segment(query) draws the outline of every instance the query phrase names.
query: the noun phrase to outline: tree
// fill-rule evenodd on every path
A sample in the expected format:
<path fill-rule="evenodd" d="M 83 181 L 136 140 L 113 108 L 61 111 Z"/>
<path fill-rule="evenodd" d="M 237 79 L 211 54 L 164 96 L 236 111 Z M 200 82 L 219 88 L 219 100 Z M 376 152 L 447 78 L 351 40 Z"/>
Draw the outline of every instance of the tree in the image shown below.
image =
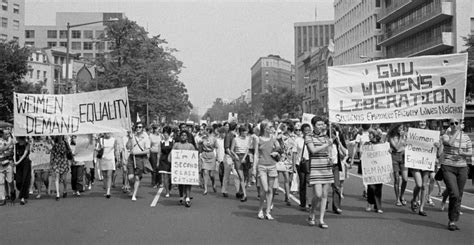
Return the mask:
<path fill-rule="evenodd" d="M 108 54 L 95 60 L 98 68 L 98 89 L 104 89 L 122 87 L 128 87 L 130 107 L 134 116 L 137 111 L 141 115 L 146 115 L 146 105 L 148 102 L 150 118 L 158 116 L 166 116 L 169 120 L 184 114 L 188 114 L 192 106 L 189 99 L 185 85 L 180 81 L 178 76 L 181 71 L 182 63 L 172 54 L 178 50 L 164 46 L 168 43 L 159 36 L 148 37 L 148 34 L 143 27 L 139 26 L 136 22 L 126 19 L 122 19 L 116 22 L 108 23 L 105 32 L 105 38 L 100 41 L 112 42 L 112 51 Z M 89 90 L 96 89 L 90 86 Z"/>
<path fill-rule="evenodd" d="M 14 41 L 10 41 L 8 42 L 0 42 L 0 115 L 0 120 L 11 121 L 13 117 L 13 92 L 33 92 L 34 90 L 33 85 L 22 82 L 22 78 L 28 73 L 27 62 L 30 52 L 27 48 L 20 48 L 18 42 Z"/>
<path fill-rule="evenodd" d="M 301 105 L 303 100 L 303 95 L 297 94 L 294 90 L 284 87 L 279 87 L 281 88 L 271 89 L 269 92 L 262 95 L 262 113 L 264 117 L 270 119 L 276 116 L 281 117 L 283 114 L 288 113 L 290 118 L 294 118 L 298 116 L 297 113 L 299 105 Z"/>
<path fill-rule="evenodd" d="M 250 122 L 252 118 L 252 110 L 251 105 L 244 101 L 225 103 L 221 98 L 217 98 L 214 102 L 212 107 L 208 109 L 202 118 L 203 120 L 207 120 L 208 117 L 212 121 L 223 121 L 227 120 L 230 112 L 238 114 L 238 118 L 239 122 Z"/>

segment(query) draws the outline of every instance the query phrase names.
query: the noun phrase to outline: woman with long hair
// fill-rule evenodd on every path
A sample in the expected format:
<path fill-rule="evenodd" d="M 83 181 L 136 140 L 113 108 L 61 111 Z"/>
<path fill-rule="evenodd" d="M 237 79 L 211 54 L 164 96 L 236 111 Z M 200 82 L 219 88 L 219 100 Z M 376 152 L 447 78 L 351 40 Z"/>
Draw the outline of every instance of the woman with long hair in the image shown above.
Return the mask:
<path fill-rule="evenodd" d="M 67 197 L 67 188 L 66 175 L 69 170 L 69 163 L 67 158 L 67 154 L 69 147 L 63 135 L 58 136 L 53 136 L 54 143 L 51 152 L 51 168 L 53 173 L 55 177 L 56 201 L 59 201 L 60 197 L 60 188 L 59 183 L 62 182 L 63 184 L 63 193 L 62 197 L 65 198 Z"/>
<path fill-rule="evenodd" d="M 318 116 L 314 116 L 311 121 L 314 132 L 311 134 L 305 136 L 305 144 L 310 154 L 310 167 L 309 184 L 312 188 L 313 194 L 313 198 L 311 204 L 311 208 L 309 213 L 308 224 L 312 226 L 316 225 L 315 218 L 315 210 L 319 203 L 320 214 L 319 217 L 319 227 L 326 230 L 328 226 L 324 221 L 324 217 L 326 209 L 329 185 L 334 183 L 334 176 L 332 170 L 332 165 L 329 159 L 329 155 L 332 144 L 331 139 L 326 135 L 327 125 L 327 120 Z"/>
<path fill-rule="evenodd" d="M 254 171 L 258 173 L 261 188 L 263 192 L 260 196 L 264 193 L 266 198 L 260 198 L 260 204 L 258 214 L 258 218 L 271 220 L 275 219 L 270 215 L 272 204 L 274 182 L 278 174 L 277 172 L 276 165 L 277 161 L 275 160 L 279 155 L 280 146 L 276 138 L 272 135 L 274 131 L 274 126 L 270 121 L 265 120 L 260 123 L 260 135 L 256 142 L 257 148 L 255 154 L 255 160 Z M 265 215 L 263 211 L 265 199 L 267 203 Z"/>
<path fill-rule="evenodd" d="M 17 143 L 15 144 L 14 159 L 14 163 L 16 167 L 15 177 L 16 187 L 19 191 L 19 197 L 21 205 L 25 205 L 29 195 L 29 190 L 31 178 L 31 161 L 29 158 L 30 149 L 30 145 L 25 136 L 17 137 Z"/>
<path fill-rule="evenodd" d="M 396 206 L 405 206 L 407 203 L 404 197 L 405 190 L 407 185 L 408 177 L 408 170 L 405 166 L 404 161 L 404 154 L 406 142 L 406 133 L 403 124 L 394 124 L 387 134 L 388 142 L 390 143 L 390 147 L 392 159 L 393 172 L 394 176 L 394 189 L 396 200 Z M 401 174 L 402 181 L 400 186 L 400 173 Z"/>

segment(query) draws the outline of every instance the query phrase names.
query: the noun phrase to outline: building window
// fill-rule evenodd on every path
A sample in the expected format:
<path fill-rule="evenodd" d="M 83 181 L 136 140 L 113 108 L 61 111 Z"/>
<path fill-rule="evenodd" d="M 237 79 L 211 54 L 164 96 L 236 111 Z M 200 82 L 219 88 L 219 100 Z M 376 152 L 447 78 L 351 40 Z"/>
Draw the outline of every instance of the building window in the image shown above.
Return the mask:
<path fill-rule="evenodd" d="M 81 42 L 72 42 L 71 47 L 72 50 L 81 50 Z"/>
<path fill-rule="evenodd" d="M 67 39 L 67 30 L 60 30 L 59 33 L 59 38 L 63 39 Z"/>
<path fill-rule="evenodd" d="M 56 47 L 57 46 L 57 42 L 47 42 L 47 47 L 50 47 L 48 48 L 52 47 Z"/>
<path fill-rule="evenodd" d="M 47 38 L 52 38 L 56 39 L 57 37 L 57 30 L 48 30 L 47 33 Z"/>
<path fill-rule="evenodd" d="M 81 37 L 81 31 L 77 30 L 72 30 L 72 38 L 75 39 L 80 39 Z"/>
<path fill-rule="evenodd" d="M 25 46 L 35 46 L 35 42 L 27 41 L 29 42 L 25 42 Z"/>
<path fill-rule="evenodd" d="M 43 78 L 46 78 L 47 74 L 47 71 L 43 71 Z"/>
<path fill-rule="evenodd" d="M 30 70 L 29 73 L 30 78 L 32 79 L 33 77 L 33 70 Z"/>
<path fill-rule="evenodd" d="M 381 7 L 380 4 L 381 6 L 380 0 L 375 0 L 375 6 L 376 8 L 380 8 Z"/>
<path fill-rule="evenodd" d="M 96 49 L 99 50 L 104 50 L 105 48 L 105 42 L 97 42 L 96 45 Z"/>
<path fill-rule="evenodd" d="M 54 56 L 54 64 L 59 64 L 59 58 L 56 56 Z"/>
<path fill-rule="evenodd" d="M 0 41 L 6 41 L 7 39 L 7 35 L 5 34 L 1 34 L 0 37 Z"/>
<path fill-rule="evenodd" d="M 9 10 L 8 9 L 8 0 L 2 0 L 2 9 L 5 11 Z"/>
<path fill-rule="evenodd" d="M 13 40 L 17 42 L 19 41 L 19 37 L 15 36 L 13 36 Z"/>
<path fill-rule="evenodd" d="M 25 30 L 25 38 L 35 38 L 35 31 L 33 30 Z"/>
<path fill-rule="evenodd" d="M 67 48 L 67 42 L 60 42 L 59 45 L 60 47 L 64 47 Z"/>
<path fill-rule="evenodd" d="M 104 35 L 104 31 L 102 30 L 97 30 L 96 29 L 95 34 L 96 39 L 101 39 L 105 37 Z"/>
<path fill-rule="evenodd" d="M 8 19 L 4 17 L 1 18 L 2 26 L 4 28 L 8 28 Z"/>
<path fill-rule="evenodd" d="M 83 57 L 88 59 L 92 59 L 93 57 L 93 53 L 83 53 Z"/>
<path fill-rule="evenodd" d="M 93 48 L 93 42 L 84 42 L 83 45 L 83 50 L 92 50 Z"/>
<path fill-rule="evenodd" d="M 84 38 L 87 39 L 93 39 L 93 31 L 91 30 L 84 30 L 83 33 Z"/>
<path fill-rule="evenodd" d="M 13 13 L 15 14 L 19 14 L 20 12 L 20 8 L 19 4 L 13 4 Z"/>
<path fill-rule="evenodd" d="M 20 21 L 18 20 L 13 20 L 13 29 L 15 30 L 19 30 L 20 26 Z"/>
<path fill-rule="evenodd" d="M 37 70 L 37 74 L 36 78 L 39 79 L 40 79 L 40 72 L 41 71 Z"/>

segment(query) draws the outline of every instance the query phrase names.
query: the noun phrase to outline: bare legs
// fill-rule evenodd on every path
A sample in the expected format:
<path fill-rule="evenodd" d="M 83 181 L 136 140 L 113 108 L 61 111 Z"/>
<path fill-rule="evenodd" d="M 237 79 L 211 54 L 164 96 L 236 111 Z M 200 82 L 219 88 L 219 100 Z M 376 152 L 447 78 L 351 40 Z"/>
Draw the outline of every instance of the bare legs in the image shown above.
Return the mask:
<path fill-rule="evenodd" d="M 162 173 L 162 180 L 164 185 L 165 191 L 165 195 L 168 197 L 170 193 L 170 189 L 169 180 L 170 175 L 168 174 Z"/>
<path fill-rule="evenodd" d="M 261 212 L 263 216 L 264 201 L 266 200 L 267 203 L 266 208 L 266 214 L 268 215 L 270 214 L 273 196 L 273 189 L 275 178 L 276 177 L 271 177 L 264 174 L 263 173 L 260 177 L 261 190 L 263 190 L 263 193 L 260 194 L 260 203 L 259 212 L 259 218 L 263 218 L 264 217 L 260 217 Z M 265 195 L 265 200 L 262 195 L 264 193 Z"/>
<path fill-rule="evenodd" d="M 140 181 L 140 177 L 136 175 L 132 174 L 129 174 L 128 177 L 130 183 L 133 183 L 134 187 L 132 195 L 132 201 L 136 201 L 136 195 L 139 187 Z"/>
<path fill-rule="evenodd" d="M 106 183 L 106 197 L 109 198 L 110 196 L 110 192 L 112 184 L 113 176 L 115 171 L 111 170 L 105 170 L 107 171 L 102 171 L 102 173 L 105 177 Z"/>
<path fill-rule="evenodd" d="M 405 205 L 406 203 L 406 201 L 404 199 L 404 193 L 407 185 L 408 177 L 408 170 L 406 169 L 404 169 L 400 172 L 402 172 L 402 182 L 400 187 L 400 174 L 398 171 L 394 171 L 394 189 L 397 202 L 396 200 L 397 207 L 398 206 Z"/>
<path fill-rule="evenodd" d="M 315 184 L 312 189 L 313 191 L 312 205 L 310 211 L 310 218 L 314 219 L 316 206 L 319 204 L 320 213 L 319 217 L 320 227 L 323 228 L 327 228 L 327 226 L 324 222 L 324 217 L 326 209 L 328 193 L 329 185 L 331 184 Z"/>

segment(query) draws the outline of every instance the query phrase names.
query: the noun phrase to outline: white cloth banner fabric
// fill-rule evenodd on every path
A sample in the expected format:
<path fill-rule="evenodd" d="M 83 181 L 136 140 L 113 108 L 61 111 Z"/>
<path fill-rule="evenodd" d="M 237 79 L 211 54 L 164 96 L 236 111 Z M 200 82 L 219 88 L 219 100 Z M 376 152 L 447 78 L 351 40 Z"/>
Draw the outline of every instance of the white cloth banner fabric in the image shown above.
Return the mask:
<path fill-rule="evenodd" d="M 418 169 L 431 171 L 435 171 L 435 163 L 437 156 L 437 147 L 435 147 L 435 143 L 440 143 L 440 131 L 418 129 L 416 128 L 409 128 L 407 135 L 407 142 L 405 148 L 405 167 L 414 169 Z"/>
<path fill-rule="evenodd" d="M 373 184 L 388 183 L 392 182 L 393 169 L 391 155 L 389 152 L 390 147 L 388 142 L 381 144 L 366 144 L 361 146 L 361 155 L 362 173 L 363 181 L 364 185 Z"/>
<path fill-rule="evenodd" d="M 171 153 L 172 154 L 171 159 L 172 160 L 171 165 L 171 176 L 172 184 L 195 185 L 199 185 L 199 172 L 198 155 L 198 151 L 188 150 L 179 150 L 173 149 Z"/>
<path fill-rule="evenodd" d="M 58 95 L 46 94 L 26 94 L 14 93 L 14 132 L 15 136 L 67 135 L 88 134 L 111 132 L 125 132 L 131 128 L 130 111 L 127 88 L 121 88 L 82 93 Z"/>
<path fill-rule="evenodd" d="M 341 66 L 328 67 L 328 97 L 329 121 L 344 124 L 362 124 L 387 123 L 434 119 L 463 118 L 465 106 L 465 94 L 467 74 L 467 54 L 458 54 L 377 60 L 372 62 Z"/>

